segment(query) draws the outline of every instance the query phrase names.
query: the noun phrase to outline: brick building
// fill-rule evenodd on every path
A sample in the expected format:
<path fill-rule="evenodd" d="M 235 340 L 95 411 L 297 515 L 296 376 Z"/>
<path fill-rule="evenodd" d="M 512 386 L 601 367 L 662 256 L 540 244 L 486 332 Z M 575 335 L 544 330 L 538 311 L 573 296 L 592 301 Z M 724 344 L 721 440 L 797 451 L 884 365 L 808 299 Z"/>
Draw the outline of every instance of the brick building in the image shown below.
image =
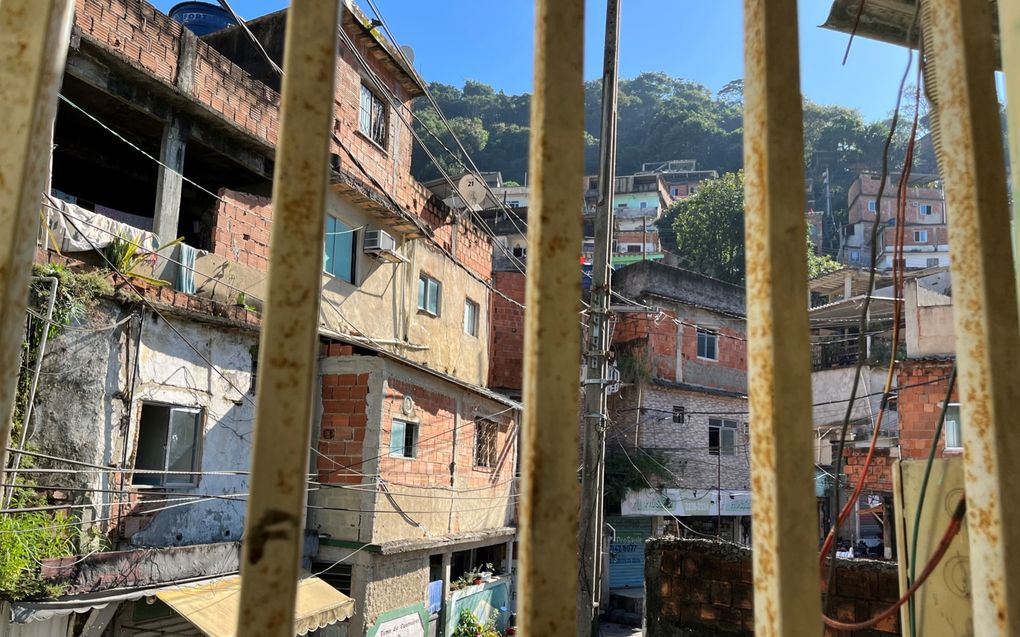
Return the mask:
<path fill-rule="evenodd" d="M 614 214 L 614 224 L 611 260 L 614 267 L 626 265 L 641 260 L 660 260 L 664 257 L 657 227 L 655 223 L 665 212 L 666 207 L 673 201 L 662 175 L 655 173 L 638 173 L 638 174 L 616 177 L 612 202 Z M 599 180 L 597 176 L 586 176 L 584 185 L 585 201 L 585 241 L 582 252 L 590 259 L 594 251 L 594 222 L 599 190 Z"/>
<path fill-rule="evenodd" d="M 625 497 L 619 515 L 607 517 L 618 538 L 611 547 L 609 578 L 611 588 L 633 586 L 642 581 L 641 564 L 630 547 L 651 536 L 666 533 L 719 536 L 737 542 L 748 542 L 750 527 L 750 477 L 748 448 L 747 359 L 743 288 L 685 270 L 648 261 L 622 268 L 614 273 L 614 291 L 655 309 L 644 312 L 635 308 L 617 312 L 612 346 L 621 378 L 621 389 L 610 400 L 612 424 L 607 434 L 608 453 L 630 457 L 649 457 L 663 468 L 658 479 Z"/>
<path fill-rule="evenodd" d="M 914 175 L 907 189 L 905 217 L 904 256 L 906 269 L 918 269 L 949 265 L 949 248 L 947 215 L 943 191 L 934 175 Z M 878 207 L 877 198 L 881 181 L 876 175 L 862 174 L 848 188 L 848 223 L 844 229 L 844 237 L 839 259 L 843 263 L 856 267 L 867 266 L 870 260 L 872 228 Z M 883 226 L 879 233 L 877 249 L 877 270 L 884 271 L 891 270 L 897 229 L 895 225 L 897 192 L 899 183 L 899 174 L 888 178 L 882 193 L 881 212 Z"/>
<path fill-rule="evenodd" d="M 412 137 L 402 118 L 424 82 L 354 5 L 343 10 L 325 223 L 325 252 L 320 315 L 322 350 L 318 415 L 313 424 L 309 470 L 316 477 L 308 498 L 306 566 L 355 599 L 355 612 L 343 629 L 358 635 L 394 614 L 421 615 L 438 625 L 437 613 L 456 601 L 455 580 L 488 563 L 508 573 L 515 528 L 517 402 L 488 390 L 493 242 L 469 219 L 454 220 L 445 204 L 410 176 Z M 128 240 L 151 250 L 180 236 L 184 243 L 135 265 L 131 273 L 164 278 L 171 286 L 141 285 L 156 307 L 177 308 L 162 331 L 143 364 L 166 368 L 174 386 L 204 397 L 185 400 L 165 387 L 149 396 L 98 382 L 90 401 L 126 401 L 121 422 L 95 420 L 76 422 L 107 447 L 64 445 L 53 450 L 58 468 L 87 461 L 122 476 L 140 468 L 146 456 L 144 431 L 152 415 L 143 400 L 160 402 L 157 412 L 202 409 L 204 428 L 191 432 L 197 449 L 223 449 L 187 470 L 246 469 L 250 456 L 250 414 L 233 403 L 256 400 L 257 329 L 265 292 L 273 214 L 271 198 L 274 150 L 279 130 L 279 78 L 237 26 L 200 37 L 140 0 L 78 0 L 54 133 L 52 192 L 44 204 L 49 223 L 48 247 L 76 257 L 76 269 L 103 262 L 93 248 Z M 229 514 L 219 526 L 182 514 L 190 503 L 167 512 L 144 505 L 140 485 L 87 484 L 68 501 L 75 512 L 118 506 L 118 518 L 91 527 L 128 552 L 143 544 L 162 556 L 175 578 L 201 577 L 169 552 L 169 546 L 205 546 L 214 530 L 235 543 L 243 532 L 244 507 L 235 502 L 221 505 Z M 174 495 L 194 502 L 243 496 L 247 478 L 202 478 L 174 488 Z M 282 62 L 286 10 L 247 23 L 271 58 Z M 122 349 L 120 366 L 135 360 L 122 329 L 111 347 Z M 155 572 L 131 585 L 153 591 L 168 583 Z M 245 399 L 208 380 L 222 377 L 251 392 Z M 129 598 L 116 612 L 135 625 L 142 621 Z M 496 578 L 470 594 L 507 590 L 507 579 Z M 190 354 L 187 339 L 224 356 Z M 102 370 L 70 355 L 65 366 Z M 244 333 L 226 338 L 208 325 Z M 127 374 L 111 361 L 110 377 Z M 81 563 L 103 562 L 104 551 Z M 175 523 L 183 527 L 178 535 L 165 531 Z M 117 504 L 126 493 L 130 508 Z"/>
<path fill-rule="evenodd" d="M 707 180 L 718 178 L 718 173 L 714 170 L 697 170 L 696 160 L 669 160 L 656 162 L 646 162 L 642 164 L 641 173 L 658 174 L 662 176 L 669 195 L 674 201 L 685 198 L 695 193 L 700 183 Z"/>

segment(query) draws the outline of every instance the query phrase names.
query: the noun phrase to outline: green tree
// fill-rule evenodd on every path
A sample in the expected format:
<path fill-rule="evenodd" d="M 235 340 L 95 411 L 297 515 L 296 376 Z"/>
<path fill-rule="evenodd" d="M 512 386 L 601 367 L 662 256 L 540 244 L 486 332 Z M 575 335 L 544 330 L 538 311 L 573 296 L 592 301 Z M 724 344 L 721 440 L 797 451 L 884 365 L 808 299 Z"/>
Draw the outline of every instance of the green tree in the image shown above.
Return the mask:
<path fill-rule="evenodd" d="M 723 174 L 719 179 L 702 182 L 694 195 L 678 201 L 671 206 L 658 224 L 664 244 L 675 252 L 686 266 L 694 270 L 727 282 L 738 284 L 743 282 L 745 273 L 743 172 Z"/>
<path fill-rule="evenodd" d="M 811 241 L 809 232 L 806 233 L 807 249 L 808 279 L 812 279 L 827 273 L 841 269 L 844 266 L 830 256 L 825 254 L 819 255 L 815 253 L 815 247 Z"/>
<path fill-rule="evenodd" d="M 742 171 L 724 174 L 718 179 L 702 182 L 696 193 L 673 204 L 658 223 L 661 240 L 666 248 L 676 253 L 684 265 L 696 271 L 730 283 L 743 284 L 745 276 L 744 209 L 744 180 Z M 806 231 L 805 236 L 809 279 L 840 268 L 841 264 L 827 255 L 816 255 Z"/>

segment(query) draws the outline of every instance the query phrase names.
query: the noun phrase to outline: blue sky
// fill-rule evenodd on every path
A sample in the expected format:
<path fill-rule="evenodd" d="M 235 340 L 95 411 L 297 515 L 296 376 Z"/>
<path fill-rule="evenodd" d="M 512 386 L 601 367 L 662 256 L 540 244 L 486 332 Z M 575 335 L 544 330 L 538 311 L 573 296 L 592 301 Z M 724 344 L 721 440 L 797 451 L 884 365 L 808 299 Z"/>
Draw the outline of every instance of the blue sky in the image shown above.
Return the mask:
<path fill-rule="evenodd" d="M 532 72 L 533 0 L 375 0 L 400 44 L 412 45 L 416 54 L 415 65 L 426 80 L 461 85 L 465 79 L 479 80 L 510 93 L 530 92 Z M 644 71 L 661 71 L 703 84 L 715 91 L 742 74 L 742 0 L 622 0 L 620 77 L 629 79 Z M 848 36 L 817 28 L 825 19 L 830 3 L 825 0 L 800 0 L 800 41 L 803 93 L 814 101 L 858 108 L 868 120 L 882 118 L 892 110 L 899 78 L 906 60 L 906 50 L 862 39 L 855 40 L 847 65 L 840 65 Z M 587 0 L 585 79 L 593 79 L 601 74 L 605 0 Z M 286 0 L 232 0 L 232 6 L 246 20 L 286 6 Z M 175 0 L 155 0 L 154 5 L 166 12 Z M 366 1 L 359 4 L 370 14 Z"/>

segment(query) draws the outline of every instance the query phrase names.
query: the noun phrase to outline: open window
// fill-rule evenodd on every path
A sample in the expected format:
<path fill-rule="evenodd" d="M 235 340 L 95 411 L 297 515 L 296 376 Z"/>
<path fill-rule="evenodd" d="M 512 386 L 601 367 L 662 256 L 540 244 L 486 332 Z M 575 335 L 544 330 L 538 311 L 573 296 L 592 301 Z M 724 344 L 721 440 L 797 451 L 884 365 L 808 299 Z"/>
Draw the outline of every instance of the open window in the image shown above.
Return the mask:
<path fill-rule="evenodd" d="M 325 250 L 323 268 L 326 273 L 352 284 L 355 284 L 355 272 L 357 237 L 357 230 L 331 215 L 327 215 L 325 226 Z"/>
<path fill-rule="evenodd" d="M 405 458 L 415 458 L 417 455 L 418 437 L 418 423 L 400 420 L 393 420 L 392 423 L 389 452 L 390 457 Z"/>
<path fill-rule="evenodd" d="M 464 332 L 471 336 L 478 337 L 479 304 L 466 297 L 464 308 Z"/>
<path fill-rule="evenodd" d="M 133 484 L 138 485 L 169 487 L 189 487 L 198 484 L 203 413 L 202 409 L 147 403 L 142 406 L 140 420 Z"/>
<path fill-rule="evenodd" d="M 961 426 L 960 407 L 958 403 L 951 403 L 946 409 L 945 420 L 944 424 L 945 450 L 962 450 L 963 446 Z"/>
<path fill-rule="evenodd" d="M 713 418 L 709 420 L 709 453 L 712 455 L 720 455 L 731 456 L 736 454 L 736 444 L 737 422 L 729 420 L 717 419 Z"/>
<path fill-rule="evenodd" d="M 697 354 L 698 358 L 710 360 L 718 360 L 718 335 L 715 331 L 698 327 L 697 330 Z"/>

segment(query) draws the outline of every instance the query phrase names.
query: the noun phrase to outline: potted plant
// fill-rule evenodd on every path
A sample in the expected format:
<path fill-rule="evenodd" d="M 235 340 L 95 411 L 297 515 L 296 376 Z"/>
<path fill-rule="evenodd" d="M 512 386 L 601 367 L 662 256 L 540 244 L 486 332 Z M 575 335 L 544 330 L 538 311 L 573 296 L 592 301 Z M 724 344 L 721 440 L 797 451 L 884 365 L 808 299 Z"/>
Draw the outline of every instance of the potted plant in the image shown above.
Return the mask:
<path fill-rule="evenodd" d="M 491 579 L 494 573 L 493 563 L 486 563 L 479 573 L 480 577 L 484 580 L 487 581 Z"/>

